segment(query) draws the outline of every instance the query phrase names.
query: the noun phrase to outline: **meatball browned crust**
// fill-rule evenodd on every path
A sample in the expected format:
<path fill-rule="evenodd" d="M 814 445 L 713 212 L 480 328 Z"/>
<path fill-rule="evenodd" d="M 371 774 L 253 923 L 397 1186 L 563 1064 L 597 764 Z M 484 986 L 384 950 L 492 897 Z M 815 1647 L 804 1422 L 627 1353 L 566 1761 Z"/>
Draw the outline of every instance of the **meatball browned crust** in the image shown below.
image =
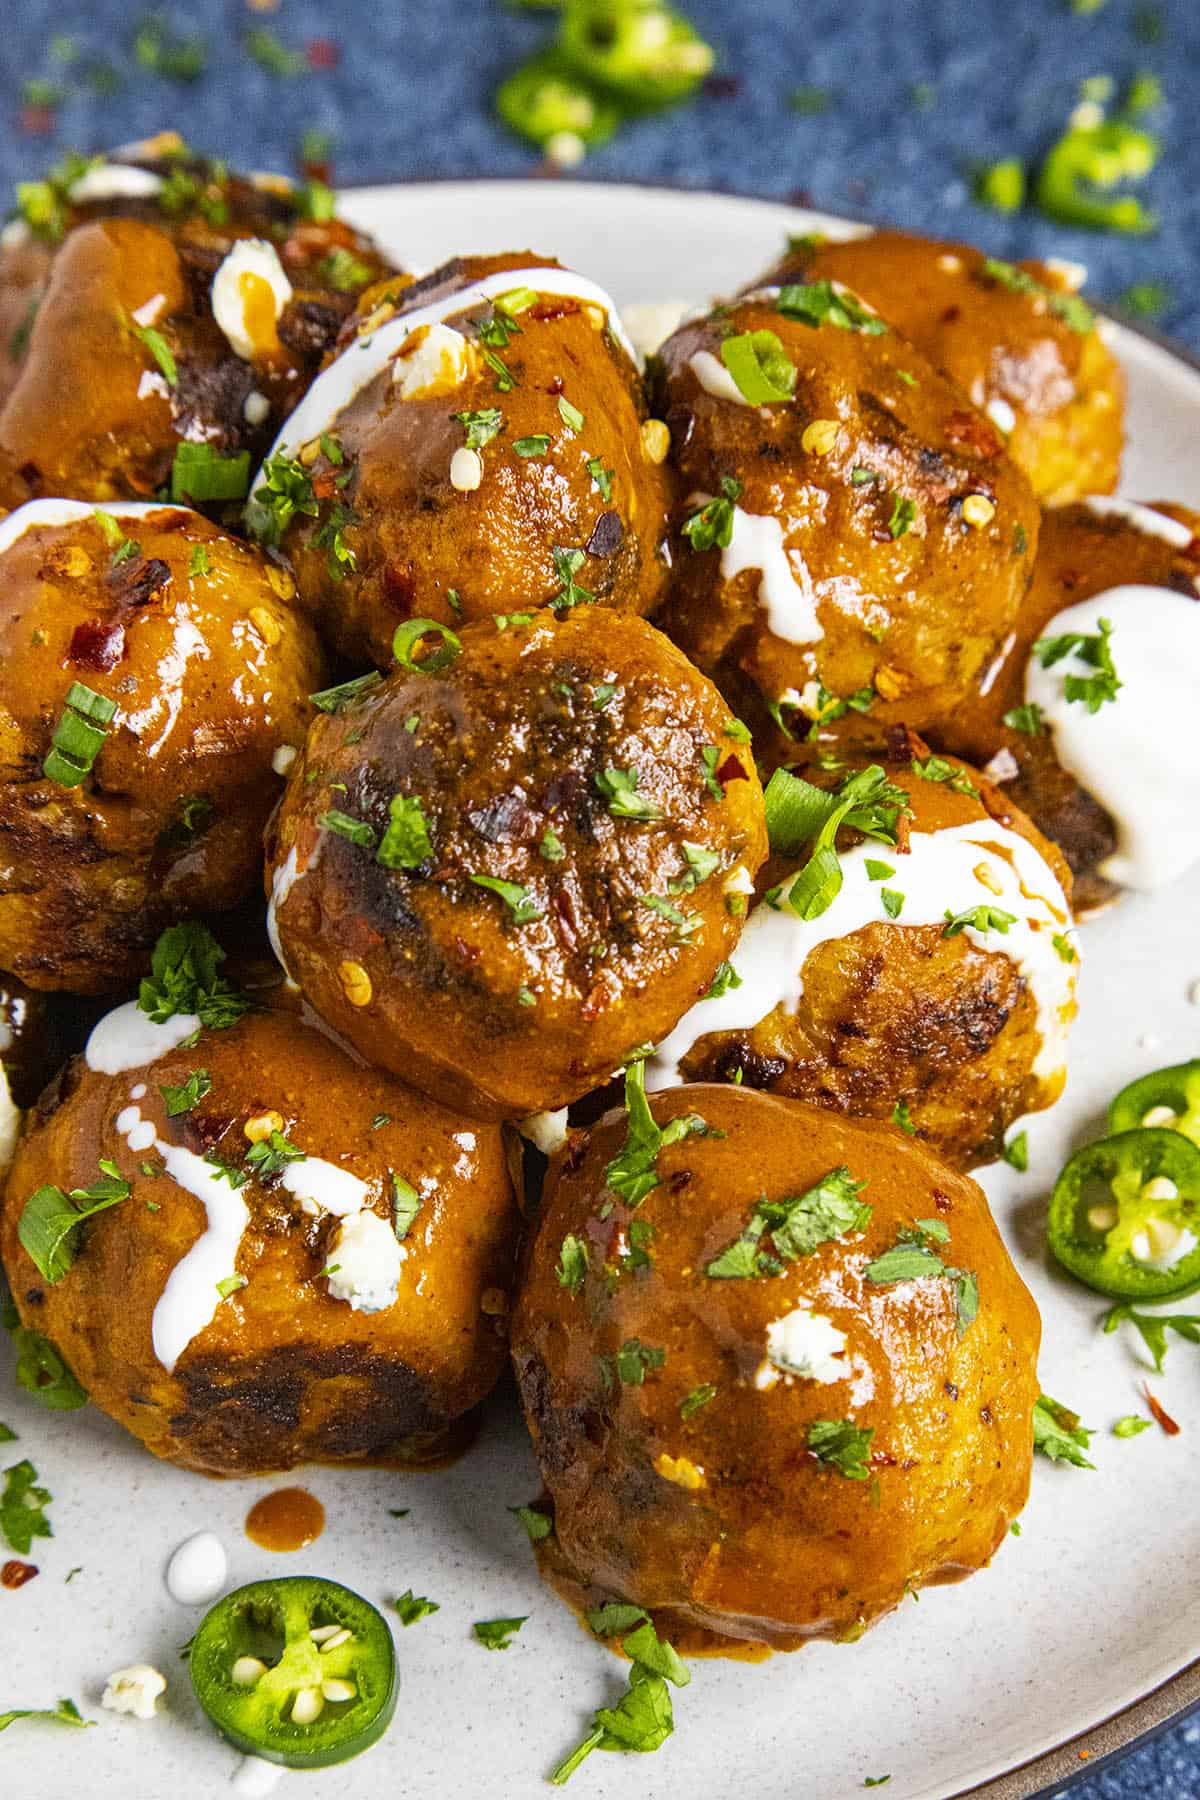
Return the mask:
<path fill-rule="evenodd" d="M 182 441 L 229 458 L 247 454 L 240 487 L 229 469 L 216 495 L 178 468 L 172 498 L 227 501 L 241 498 L 252 466 L 306 389 L 361 290 L 389 268 L 369 241 L 334 217 L 328 190 L 268 179 L 255 183 L 203 158 L 173 154 L 62 171 L 25 189 L 29 237 L 6 251 L 0 281 L 0 315 L 13 320 L 0 394 L 0 506 L 51 494 L 97 500 L 149 496 L 171 480 L 176 450 Z M 124 192 L 131 179 L 149 184 L 149 192 Z"/>
<path fill-rule="evenodd" d="M 1070 875 L 1057 851 L 997 787 L 960 762 L 932 755 L 918 738 L 896 729 L 873 766 L 893 797 L 876 815 L 884 836 L 870 840 L 850 826 L 837 835 L 841 890 L 826 910 L 808 916 L 814 901 L 803 886 L 815 839 L 797 853 L 772 856 L 759 877 L 760 898 L 731 957 L 733 982 L 689 1011 L 649 1066 L 650 1086 L 686 1081 L 732 1080 L 856 1116 L 903 1122 L 904 1128 L 955 1167 L 968 1168 L 995 1159 L 1015 1118 L 1052 1105 L 1064 1086 L 1066 1033 L 1075 1011 L 1075 949 L 1071 931 Z M 870 766 L 861 755 L 832 771 L 807 769 L 811 783 L 834 795 Z"/>
<path fill-rule="evenodd" d="M 571 603 L 572 582 L 606 607 L 645 614 L 657 603 L 666 581 L 666 432 L 641 433 L 645 410 L 638 375 L 607 295 L 557 263 L 527 253 L 456 261 L 400 294 L 371 290 L 356 330 L 278 439 L 248 515 L 252 530 L 291 558 L 302 594 L 340 652 L 388 666 L 395 627 L 410 617 L 428 617 L 447 624 Z"/>
<path fill-rule="evenodd" d="M 160 1457 L 211 1473 L 244 1476 L 302 1462 L 426 1461 L 447 1453 L 455 1423 L 489 1391 L 503 1367 L 517 1216 L 499 1130 L 459 1120 L 384 1073 L 365 1068 L 291 1013 L 258 1013 L 110 1075 L 73 1060 L 32 1114 L 9 1178 L 0 1233 L 4 1264 L 21 1319 L 53 1342 L 94 1401 Z M 96 1183 L 102 1158 L 119 1169 L 129 1196 L 79 1227 L 76 1260 L 59 1281 L 47 1282 L 17 1237 L 28 1197 L 48 1184 L 68 1193 Z M 247 1216 L 218 1278 L 188 1257 L 204 1258 L 205 1183 L 214 1181 Z M 178 1093 L 191 1080 L 200 1093 L 183 1112 Z"/>
<path fill-rule="evenodd" d="M 1004 780 L 1005 792 L 1061 850 L 1073 872 L 1077 910 L 1088 911 L 1113 899 L 1119 890 L 1100 870 L 1118 846 L 1117 826 L 1099 798 L 1088 791 L 1056 757 L 1053 733 L 1038 728 L 1025 706 L 1025 677 L 1034 646 L 1059 612 L 1108 590 L 1131 585 L 1169 588 L 1195 601 L 1200 588 L 1200 534 L 1200 514 L 1171 502 L 1154 502 L 1152 509 L 1131 509 L 1133 517 L 1108 505 L 1083 502 L 1045 512 L 1035 570 L 1003 659 L 965 705 L 942 723 L 939 739 L 957 753 L 993 767 Z M 1175 543 L 1168 534 L 1170 520 L 1182 528 Z"/>
<path fill-rule="evenodd" d="M 849 294 L 819 285 L 747 296 L 679 328 L 660 349 L 656 402 L 672 429 L 672 454 L 684 497 L 671 594 L 658 622 L 758 723 L 769 711 L 790 726 L 852 708 L 921 729 L 952 711 L 996 652 L 1015 615 L 1037 545 L 1037 508 L 1025 477 L 1006 456 L 998 433 L 906 338 Z M 758 358 L 778 397 L 750 405 L 723 358 Z"/>
<path fill-rule="evenodd" d="M 574 1604 L 620 1599 L 645 1607 L 674 1641 L 711 1649 L 794 1648 L 814 1637 L 852 1638 L 920 1586 L 960 1579 L 988 1563 L 1028 1495 L 1040 1325 L 1036 1308 L 1007 1254 L 979 1188 L 894 1131 L 748 1091 L 700 1085 L 652 1099 L 653 1123 L 684 1134 L 644 1157 L 643 1199 L 631 1206 L 625 1115 L 613 1112 L 553 1163 L 512 1331 L 513 1364 L 556 1526 L 545 1568 Z"/>
<path fill-rule="evenodd" d="M 1008 449 L 1046 505 L 1057 505 L 1091 493 L 1109 493 L 1117 486 L 1123 442 L 1124 376 L 1066 270 L 1034 261 L 1010 265 L 971 247 L 887 230 L 848 241 L 798 240 L 766 279 L 772 282 L 832 280 L 845 283 L 895 323 L 936 366 L 947 372 L 1006 435 Z"/>
<path fill-rule="evenodd" d="M 97 514 L 78 502 L 37 502 L 0 524 L 0 966 L 34 987 L 96 994 L 120 987 L 142 968 L 159 929 L 171 919 L 234 907 L 256 885 L 261 865 L 261 832 L 280 787 L 272 759 L 301 743 L 309 714 L 306 697 L 323 681 L 323 661 L 312 627 L 294 608 L 292 579 L 193 511 L 156 505 Z"/>
<path fill-rule="evenodd" d="M 365 1055 L 440 1099 L 486 1117 L 519 1117 L 562 1106 L 607 1079 L 637 1045 L 661 1036 L 706 986 L 738 937 L 746 892 L 766 851 L 761 792 L 745 733 L 712 687 L 661 634 L 644 621 L 583 604 L 560 621 L 544 608 L 532 620 L 468 626 L 458 655 L 445 643 L 313 725 L 270 833 L 268 879 L 280 959 L 318 1012 Z"/>

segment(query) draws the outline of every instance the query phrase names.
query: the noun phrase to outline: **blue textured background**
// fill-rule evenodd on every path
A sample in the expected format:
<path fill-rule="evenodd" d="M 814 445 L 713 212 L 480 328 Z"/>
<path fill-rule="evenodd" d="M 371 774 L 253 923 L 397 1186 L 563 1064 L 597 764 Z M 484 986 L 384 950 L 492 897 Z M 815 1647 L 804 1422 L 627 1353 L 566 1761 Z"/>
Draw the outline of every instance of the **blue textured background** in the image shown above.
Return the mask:
<path fill-rule="evenodd" d="M 1087 262 L 1095 295 L 1114 300 L 1133 284 L 1154 280 L 1168 289 L 1160 326 L 1200 350 L 1200 0 L 1105 0 L 1096 13 L 1080 15 L 1064 0 L 687 0 L 688 14 L 718 50 L 721 80 L 689 106 L 630 124 L 584 165 L 588 175 L 753 191 L 978 242 L 1003 255 L 1053 253 Z M 140 12 L 120 0 L 7 0 L 0 29 L 0 183 L 35 175 L 66 147 L 93 150 L 170 126 L 237 165 L 292 171 L 306 126 L 330 133 L 336 179 L 344 183 L 443 175 L 528 174 L 538 159 L 492 120 L 489 98 L 501 76 L 549 35 L 553 15 L 507 9 L 497 0 L 288 0 L 264 13 L 230 0 L 164 7 L 160 16 L 179 33 L 206 41 L 208 69 L 194 84 L 161 79 L 138 67 L 131 50 Z M 1154 237 L 1132 238 L 1065 230 L 1030 212 L 1003 218 L 971 201 L 970 164 L 1013 154 L 1033 162 L 1059 132 L 1086 76 L 1111 75 L 1120 86 L 1143 69 L 1159 74 L 1167 102 L 1151 122 L 1165 140 L 1162 161 L 1142 191 L 1162 221 Z M 1199 1800 L 1200 1724 L 1190 1722 L 1070 1788 L 1074 1800 Z M 320 38 L 336 46 L 337 64 L 285 77 L 269 74 L 245 53 L 244 33 L 263 25 L 298 53 Z M 40 78 L 62 90 L 49 114 L 27 108 L 24 84 Z M 789 103 L 798 86 L 829 90 L 828 110 L 803 117 Z M 98 58 L 117 78 L 116 92 L 97 94 L 88 73 Z"/>

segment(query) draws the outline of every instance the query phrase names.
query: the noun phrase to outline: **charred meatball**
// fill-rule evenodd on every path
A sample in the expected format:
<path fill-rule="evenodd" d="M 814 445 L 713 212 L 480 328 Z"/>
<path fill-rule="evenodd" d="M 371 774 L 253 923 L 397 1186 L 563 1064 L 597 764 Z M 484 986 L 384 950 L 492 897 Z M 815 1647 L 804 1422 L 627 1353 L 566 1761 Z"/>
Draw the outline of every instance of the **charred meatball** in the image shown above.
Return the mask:
<path fill-rule="evenodd" d="M 666 432 L 659 421 L 642 431 L 644 409 L 636 367 L 610 299 L 584 277 L 527 254 L 456 261 L 400 294 L 373 302 L 342 353 L 322 374 L 279 438 L 255 488 L 248 522 L 265 543 L 282 546 L 332 642 L 348 657 L 389 665 L 395 626 L 413 616 L 450 624 L 547 606 L 564 610 L 582 596 L 618 610 L 645 614 L 656 604 L 665 582 Z"/>
<path fill-rule="evenodd" d="M 503 1367 L 517 1215 L 499 1130 L 465 1122 L 341 1051 L 322 1033 L 289 1014 L 255 1013 L 182 1044 L 197 1015 L 154 1023 L 131 1004 L 108 1016 L 31 1117 L 10 1174 L 0 1236 L 4 1263 L 22 1321 L 54 1343 L 92 1399 L 160 1457 L 211 1473 L 246 1476 L 305 1462 L 430 1461 L 454 1446 L 456 1424 L 489 1391 Z M 36 1221 L 71 1192 L 107 1182 L 117 1201 L 79 1224 L 50 1262 Z"/>
<path fill-rule="evenodd" d="M 998 1156 L 1007 1127 L 1021 1114 L 1052 1105 L 1064 1086 L 1066 1030 L 1075 1010 L 1075 961 L 1067 871 L 1059 855 L 997 787 L 901 730 L 894 730 L 879 762 L 809 770 L 810 781 L 781 771 L 770 790 L 768 812 L 783 840 L 759 881 L 760 897 L 718 983 L 683 1018 L 648 1065 L 651 1088 L 698 1080 L 735 1081 L 857 1116 L 896 1121 L 956 1167 L 968 1168 Z M 796 842 L 783 812 L 803 804 L 805 841 Z"/>
<path fill-rule="evenodd" d="M 674 460 L 685 496 L 672 590 L 660 623 L 757 723 L 769 713 L 789 729 L 851 709 L 920 728 L 952 711 L 996 652 L 1015 615 L 1036 547 L 1038 513 L 1027 481 L 1006 455 L 994 427 L 899 332 L 847 291 L 819 283 L 751 295 L 679 328 L 661 348 L 658 404 L 671 426 Z"/>
<path fill-rule="evenodd" d="M 1062 850 L 1074 873 L 1077 908 L 1085 911 L 1111 900 L 1122 887 L 1154 888 L 1177 878 L 1200 859 L 1200 781 L 1192 740 L 1200 651 L 1200 515 L 1184 507 L 1157 501 L 1153 507 L 1102 497 L 1046 513 L 1034 578 L 1004 654 L 965 706 L 945 722 L 940 736 L 950 747 L 987 766 L 1006 792 Z"/>
<path fill-rule="evenodd" d="M 881 230 L 843 243 L 807 238 L 796 243 L 766 280 L 775 283 L 833 280 L 844 283 L 890 318 L 936 366 L 952 377 L 1004 435 L 1008 450 L 1046 505 L 1058 505 L 1090 493 L 1109 493 L 1117 485 L 1123 441 L 1124 379 L 1117 360 L 1101 336 L 1093 314 L 1077 293 L 1074 271 L 1063 265 L 1005 263 L 971 247 Z"/>
<path fill-rule="evenodd" d="M 409 667 L 357 688 L 358 698 L 314 723 L 272 829 L 268 846 L 272 928 L 282 962 L 318 1012 L 364 1054 L 440 1099 L 486 1117 L 518 1117 L 560 1107 L 605 1080 L 636 1046 L 660 1036 L 708 985 L 737 938 L 751 880 L 766 851 L 761 792 L 744 731 L 706 680 L 650 624 L 583 605 L 559 621 L 545 608 L 529 620 L 474 625 L 430 648 L 414 643 Z"/>
<path fill-rule="evenodd" d="M 921 1586 L 961 1579 L 989 1562 L 1028 1495 L 1040 1320 L 1008 1256 L 979 1188 L 894 1131 L 752 1092 L 702 1085 L 653 1099 L 650 1122 L 612 1113 L 554 1163 L 512 1329 L 515 1373 L 556 1524 L 542 1566 L 574 1605 L 618 1599 L 642 1606 L 678 1645 L 737 1653 L 755 1645 L 790 1650 L 815 1637 L 851 1639 Z"/>
<path fill-rule="evenodd" d="M 313 184 L 298 188 L 279 178 L 237 178 L 214 162 L 150 145 L 129 161 L 80 160 L 20 190 L 21 211 L 0 262 L 0 315 L 12 321 L 0 403 L 0 506 L 56 494 L 92 500 L 146 496 L 170 482 L 173 499 L 220 503 L 243 498 L 252 466 L 306 389 L 360 292 L 388 269 L 370 242 L 334 217 L 329 191 Z"/>
<path fill-rule="evenodd" d="M 0 525 L 0 967 L 35 988 L 99 994 L 120 987 L 141 969 L 162 925 L 196 911 L 229 909 L 259 880 L 262 829 L 280 787 L 276 775 L 302 740 L 308 717 L 307 696 L 324 679 L 320 651 L 310 624 L 294 610 L 292 578 L 191 510 L 149 503 L 99 512 L 79 502 L 31 502 Z"/>

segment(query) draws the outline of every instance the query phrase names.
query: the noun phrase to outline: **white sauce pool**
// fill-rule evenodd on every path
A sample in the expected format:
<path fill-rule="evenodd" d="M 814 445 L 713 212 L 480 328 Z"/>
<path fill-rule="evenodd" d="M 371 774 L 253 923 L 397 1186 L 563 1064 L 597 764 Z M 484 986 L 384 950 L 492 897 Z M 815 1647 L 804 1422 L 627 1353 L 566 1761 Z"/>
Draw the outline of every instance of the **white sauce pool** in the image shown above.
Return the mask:
<path fill-rule="evenodd" d="M 1031 656 L 1025 679 L 1026 699 L 1037 704 L 1052 731 L 1057 759 L 1113 817 L 1119 846 L 1100 868 L 1104 877 L 1129 888 L 1154 889 L 1175 880 L 1200 859 L 1200 762 L 1192 739 L 1200 681 L 1200 602 L 1167 588 L 1131 585 L 1113 588 L 1059 612 L 1044 628 L 1046 638 L 1070 632 L 1097 635 L 1101 617 L 1112 625 L 1111 653 L 1121 686 L 1115 698 L 1091 714 L 1083 702 L 1066 700 L 1063 683 L 1067 674 L 1090 676 L 1096 671 L 1073 653 L 1046 670 Z"/>
<path fill-rule="evenodd" d="M 817 617 L 817 599 L 808 569 L 800 563 L 801 579 L 797 580 L 796 565 L 785 548 L 783 529 L 777 517 L 750 514 L 735 505 L 730 543 L 721 549 L 721 575 L 727 583 L 746 570 L 759 572 L 758 598 L 767 615 L 768 626 L 774 635 L 792 643 L 810 643 L 825 635 Z M 711 496 L 693 495 L 693 503 L 703 506 Z"/>
<path fill-rule="evenodd" d="M 1031 843 L 1004 827 L 988 820 L 929 833 L 911 832 L 907 855 L 869 841 L 840 853 L 843 887 L 825 914 L 806 922 L 784 905 L 777 910 L 763 902 L 752 910 L 742 937 L 728 959 L 742 982 L 717 998 L 697 1001 L 646 1064 L 646 1088 L 653 1091 L 682 1084 L 681 1062 L 699 1039 L 709 1033 L 752 1029 L 780 1006 L 794 1015 L 803 992 L 803 968 L 808 955 L 820 944 L 846 936 L 874 922 L 888 923 L 880 895 L 885 886 L 905 895 L 897 926 L 943 925 L 947 908 L 953 915 L 986 902 L 1016 916 L 1007 933 L 966 930 L 964 934 L 976 946 L 1009 956 L 1027 980 L 1037 1008 L 1041 1041 L 1032 1072 L 1042 1080 L 1057 1074 L 1064 1064 L 1065 1037 L 1073 1002 L 1075 966 L 1060 959 L 1051 939 L 1070 927 L 1070 908 L 1056 876 Z M 896 873 L 883 881 L 871 881 L 865 866 L 868 860 L 887 863 Z M 994 887 L 985 886 L 975 871 L 982 866 Z"/>
<path fill-rule="evenodd" d="M 1131 524 L 1144 535 L 1155 537 L 1179 549 L 1185 549 L 1192 541 L 1193 533 L 1190 528 L 1151 507 L 1114 496 L 1090 496 L 1084 503 L 1089 511 L 1098 517 L 1118 517 Z"/>
<path fill-rule="evenodd" d="M 195 1605 L 210 1603 L 223 1591 L 227 1580 L 228 1560 L 222 1542 L 210 1531 L 201 1531 L 182 1542 L 169 1559 L 163 1578 L 170 1596 L 180 1604 Z"/>

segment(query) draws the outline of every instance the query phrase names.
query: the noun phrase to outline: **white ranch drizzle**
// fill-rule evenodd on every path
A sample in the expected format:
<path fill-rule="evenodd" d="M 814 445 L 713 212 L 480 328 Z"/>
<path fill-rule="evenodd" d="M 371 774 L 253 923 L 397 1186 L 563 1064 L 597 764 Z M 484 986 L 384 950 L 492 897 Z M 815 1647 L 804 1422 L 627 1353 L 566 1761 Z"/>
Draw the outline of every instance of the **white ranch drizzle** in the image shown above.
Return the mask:
<path fill-rule="evenodd" d="M 143 518 L 155 514 L 191 513 L 192 509 L 160 501 L 144 502 L 106 502 L 102 505 L 72 500 L 47 498 L 27 502 L 0 521 L 0 555 L 11 548 L 28 531 L 40 526 L 63 526 L 93 518 L 98 511 L 116 518 Z"/>
<path fill-rule="evenodd" d="M 319 837 L 309 858 L 302 869 L 298 865 L 298 857 L 295 845 L 290 849 L 286 858 L 274 871 L 266 918 L 266 929 L 273 952 L 286 977 L 289 988 L 298 992 L 299 988 L 288 968 L 282 950 L 278 930 L 277 915 L 297 881 L 313 870 L 319 861 L 324 839 Z"/>
<path fill-rule="evenodd" d="M 152 1322 L 152 1344 L 156 1358 L 169 1374 L 193 1338 L 209 1324 L 221 1299 L 217 1284 L 234 1272 L 236 1257 L 250 1215 L 245 1202 L 219 1169 L 184 1147 L 170 1144 L 154 1135 L 146 1143 L 140 1109 L 131 1103 L 117 1118 L 116 1128 L 134 1150 L 155 1149 L 171 1179 L 204 1204 L 207 1218 L 206 1228 L 172 1270 L 155 1307 Z"/>
<path fill-rule="evenodd" d="M 946 910 L 955 914 L 985 902 L 1017 916 L 1007 933 L 964 930 L 970 943 L 1008 956 L 1026 978 L 1037 1007 L 1040 1043 L 1032 1072 L 1042 1080 L 1056 1074 L 1063 1066 L 1065 1033 L 1074 987 L 1074 968 L 1059 957 L 1051 938 L 1070 926 L 1070 909 L 1060 884 L 1037 850 L 1026 839 L 988 819 L 931 833 L 911 832 L 907 855 L 868 842 L 840 853 L 843 886 L 826 913 L 804 922 L 784 904 L 777 909 L 762 902 L 752 910 L 741 939 L 729 959 L 742 985 L 695 1003 L 647 1062 L 646 1085 L 652 1092 L 683 1083 L 680 1064 L 698 1040 L 709 1033 L 752 1029 L 779 1007 L 794 1014 L 804 990 L 803 969 L 808 956 L 819 944 L 846 937 L 871 923 L 888 923 L 879 894 L 885 885 L 903 893 L 904 905 L 896 926 L 944 925 Z M 885 881 L 871 881 L 865 866 L 868 860 L 888 862 L 897 872 Z M 975 872 L 982 865 L 994 887 L 986 886 Z"/>
<path fill-rule="evenodd" d="M 117 198 L 150 198 L 160 194 L 164 185 L 162 177 L 144 168 L 123 164 L 106 162 L 85 171 L 69 188 L 69 198 L 75 204 L 86 204 Z"/>
<path fill-rule="evenodd" d="M 268 456 L 293 456 L 299 447 L 333 428 L 338 417 L 386 366 L 417 327 L 435 324 L 477 307 L 517 287 L 529 287 L 538 293 L 573 298 L 605 310 L 610 332 L 636 366 L 636 353 L 610 296 L 600 287 L 569 269 L 521 268 L 496 272 L 425 305 L 390 319 L 346 348 L 315 380 L 302 401 L 283 425 Z M 258 485 L 262 470 L 251 484 L 251 494 Z"/>
<path fill-rule="evenodd" d="M 802 561 L 803 582 L 796 579 L 795 565 L 785 547 L 782 527 L 777 517 L 750 514 L 735 505 L 730 543 L 721 550 L 721 575 L 727 583 L 746 570 L 757 570 L 760 574 L 758 598 L 767 615 L 768 626 L 774 635 L 791 643 L 810 643 L 825 635 L 817 617 L 817 602 L 810 575 Z M 694 496 L 696 504 L 704 505 L 709 496 Z"/>
<path fill-rule="evenodd" d="M 730 372 L 720 360 L 707 350 L 701 350 L 690 356 L 689 365 L 701 387 L 713 397 L 748 407 L 753 405 L 742 393 Z"/>
<path fill-rule="evenodd" d="M 1143 534 L 1160 539 L 1175 548 L 1184 549 L 1191 543 L 1194 534 L 1189 527 L 1149 506 L 1114 496 L 1089 496 L 1084 503 L 1088 510 L 1098 517 L 1119 517 L 1132 525 Z"/>
<path fill-rule="evenodd" d="M 286 1164 L 279 1174 L 280 1185 L 302 1202 L 310 1202 L 318 1210 L 342 1217 L 361 1211 L 367 1206 L 370 1191 L 368 1185 L 348 1171 L 323 1159 L 306 1155 L 303 1160 Z"/>
<path fill-rule="evenodd" d="M 1116 697 L 1091 714 L 1084 702 L 1065 700 L 1064 685 L 1066 675 L 1094 676 L 1096 670 L 1073 654 L 1044 670 L 1037 655 L 1030 657 L 1025 680 L 1026 699 L 1037 704 L 1054 735 L 1055 756 L 1114 819 L 1119 847 L 1101 866 L 1103 876 L 1127 888 L 1150 889 L 1168 884 L 1200 860 L 1200 763 L 1191 740 L 1200 670 L 1200 602 L 1167 588 L 1128 584 L 1105 591 L 1058 613 L 1043 629 L 1045 638 L 1072 632 L 1096 635 L 1102 618 L 1110 620 L 1112 657 L 1121 685 Z"/>
<path fill-rule="evenodd" d="M 161 1024 L 150 1019 L 134 1000 L 123 1004 L 104 1016 L 92 1030 L 85 1048 L 85 1060 L 90 1069 L 106 1075 L 116 1075 L 148 1064 L 167 1054 L 200 1029 L 201 1021 L 197 1015 L 175 1014 Z"/>

